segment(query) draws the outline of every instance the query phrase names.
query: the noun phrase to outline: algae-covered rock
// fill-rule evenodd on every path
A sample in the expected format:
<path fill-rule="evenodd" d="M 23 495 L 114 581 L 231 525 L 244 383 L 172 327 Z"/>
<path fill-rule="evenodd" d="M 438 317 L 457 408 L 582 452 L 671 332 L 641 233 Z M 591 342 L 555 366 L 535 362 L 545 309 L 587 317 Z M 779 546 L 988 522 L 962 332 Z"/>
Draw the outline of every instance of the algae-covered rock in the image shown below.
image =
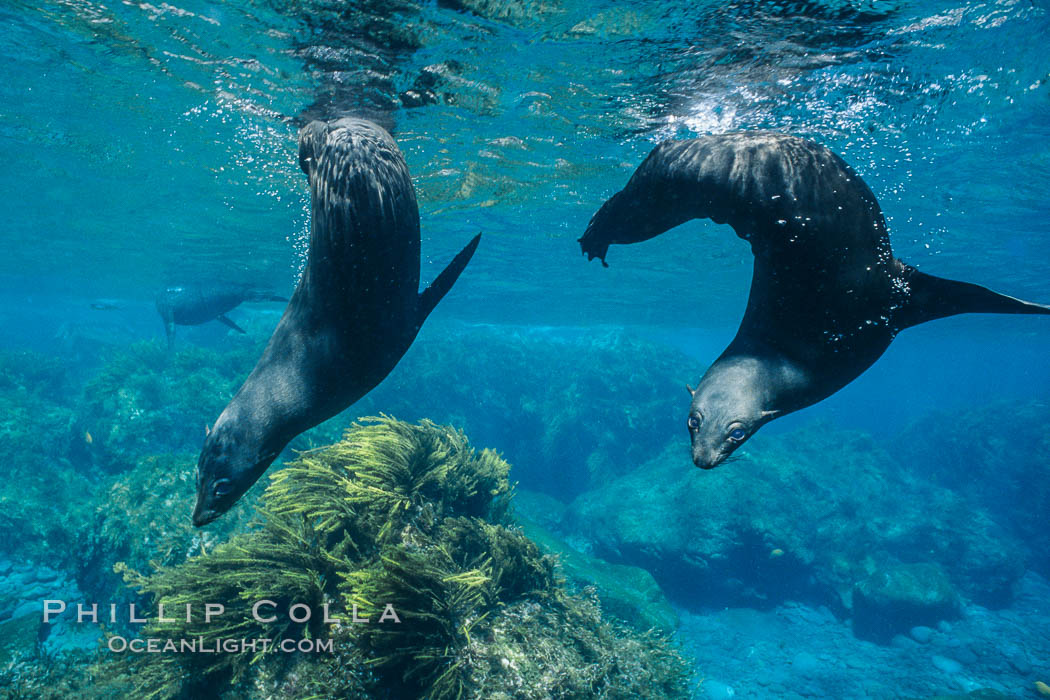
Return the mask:
<path fill-rule="evenodd" d="M 685 691 L 687 664 L 661 636 L 632 632 L 603 618 L 595 601 L 567 593 L 555 574 L 554 562 L 515 526 L 510 516 L 509 465 L 491 450 L 474 452 L 461 432 L 427 422 L 414 426 L 385 418 L 356 424 L 337 445 L 303 454 L 274 475 L 260 502 L 258 526 L 201 555 L 145 575 L 124 567 L 128 581 L 168 611 L 220 602 L 226 607 L 220 624 L 209 624 L 198 617 L 152 620 L 141 634 L 161 641 L 270 638 L 274 645 L 331 643 L 326 652 L 268 653 L 263 651 L 113 655 L 95 673 L 101 687 L 137 696 L 164 697 L 317 697 L 488 698 L 512 691 L 513 697 L 681 697 Z M 253 605 L 264 599 L 272 617 L 252 615 Z"/>
<path fill-rule="evenodd" d="M 91 434 L 91 442 L 78 453 L 78 464 L 108 472 L 118 472 L 131 469 L 139 458 L 157 453 L 192 453 L 199 450 L 207 430 L 244 379 L 251 368 L 258 349 L 249 343 L 227 353 L 219 353 L 186 344 L 172 355 L 160 342 L 139 343 L 113 353 L 97 374 L 87 382 L 78 403 L 74 432 L 78 435 Z"/>
<path fill-rule="evenodd" d="M 702 605 L 771 605 L 787 598 L 811 599 L 841 610 L 849 605 L 852 586 L 879 567 L 901 562 L 930 561 L 941 565 L 960 592 L 984 604 L 1003 600 L 1023 571 L 1024 548 L 986 516 L 949 491 L 920 481 L 897 468 L 887 454 L 867 436 L 848 432 L 814 429 L 783 436 L 759 436 L 744 459 L 708 473 L 692 468 L 686 451 L 677 442 L 635 472 L 576 499 L 568 513 L 574 532 L 592 542 L 595 553 L 609 560 L 637 565 L 652 572 L 665 591 L 687 602 Z"/>
<path fill-rule="evenodd" d="M 3 466 L 3 477 L 0 481 L 0 530 L 5 536 L 0 539 L 0 554 L 6 553 L 21 559 L 57 564 L 68 561 L 76 547 L 76 534 L 87 522 L 90 515 L 90 497 L 95 488 L 94 482 L 70 467 L 70 450 L 85 444 L 85 435 L 72 432 L 74 413 L 65 402 L 71 391 L 69 378 L 57 360 L 29 352 L 0 353 L 0 462 Z"/>
<path fill-rule="evenodd" d="M 921 465 L 922 471 L 936 481 L 965 495 L 1010 531 L 1032 544 L 1031 566 L 1045 576 L 1050 575 L 1050 529 L 1047 515 L 1050 511 L 1050 481 L 1047 477 L 1047 466 L 1050 462 L 1050 404 L 1044 401 L 1015 402 L 999 401 L 962 411 L 937 412 L 914 422 L 895 440 L 895 453 L 905 465 Z"/>
<path fill-rule="evenodd" d="M 550 495 L 540 492 L 519 488 L 515 490 L 514 507 L 515 514 L 519 520 L 524 520 L 534 523 L 549 532 L 556 533 L 562 530 L 567 510 L 566 504 Z"/>
<path fill-rule="evenodd" d="M 960 600 L 941 566 L 929 563 L 915 563 L 881 567 L 855 585 L 853 591 L 853 629 L 856 636 L 886 642 L 895 634 L 919 625 L 933 625 L 940 621 L 958 617 Z"/>
<path fill-rule="evenodd" d="M 41 626 L 41 619 L 38 613 L 32 612 L 21 616 L 0 621 L 0 668 L 33 654 L 38 643 Z"/>
<path fill-rule="evenodd" d="M 593 585 L 602 609 L 632 627 L 641 631 L 656 629 L 669 635 L 678 626 L 678 616 L 649 572 L 634 566 L 610 563 L 577 551 L 541 526 L 518 517 L 524 532 L 545 553 L 557 556 L 560 571 L 570 585 L 578 589 Z"/>

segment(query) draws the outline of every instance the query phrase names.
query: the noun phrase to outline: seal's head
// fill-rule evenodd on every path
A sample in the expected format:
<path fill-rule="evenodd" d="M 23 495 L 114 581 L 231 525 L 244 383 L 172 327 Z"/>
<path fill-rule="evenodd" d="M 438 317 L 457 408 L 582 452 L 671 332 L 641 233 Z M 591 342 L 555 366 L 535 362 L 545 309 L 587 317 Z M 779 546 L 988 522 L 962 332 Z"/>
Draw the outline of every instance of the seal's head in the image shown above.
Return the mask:
<path fill-rule="evenodd" d="M 238 421 L 226 420 L 225 411 L 208 435 L 198 461 L 197 470 L 197 501 L 192 517 L 194 526 L 201 527 L 215 520 L 231 508 L 263 474 L 277 456 L 275 451 L 264 452 L 250 449 L 249 445 L 258 444 L 247 436 L 238 434 Z"/>
<path fill-rule="evenodd" d="M 329 125 L 321 121 L 312 121 L 300 130 L 299 137 L 299 164 L 304 173 L 309 176 L 315 167 L 323 152 L 329 131 Z"/>
<path fill-rule="evenodd" d="M 706 373 L 695 391 L 691 389 L 692 399 L 687 425 L 691 439 L 693 463 L 699 468 L 711 469 L 721 464 L 743 444 L 763 425 L 777 416 L 780 412 L 770 407 L 771 387 L 764 363 L 750 358 L 721 358 Z"/>

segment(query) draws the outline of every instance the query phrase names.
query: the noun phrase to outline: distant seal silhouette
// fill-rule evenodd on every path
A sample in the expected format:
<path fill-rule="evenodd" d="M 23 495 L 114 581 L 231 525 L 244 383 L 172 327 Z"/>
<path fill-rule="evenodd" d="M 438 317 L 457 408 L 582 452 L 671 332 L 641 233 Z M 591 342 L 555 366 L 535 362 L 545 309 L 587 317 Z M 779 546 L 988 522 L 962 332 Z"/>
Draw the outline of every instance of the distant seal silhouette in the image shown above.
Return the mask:
<path fill-rule="evenodd" d="M 605 259 L 610 244 L 642 242 L 689 220 L 702 217 L 731 226 L 738 236 L 750 243 L 755 260 L 749 300 L 736 336 L 693 391 L 688 423 L 694 464 L 705 469 L 719 465 L 768 421 L 819 402 L 855 379 L 879 358 L 900 330 L 932 320 L 961 313 L 1050 314 L 1050 308 L 999 294 L 977 285 L 933 277 L 893 257 L 884 218 L 872 191 L 844 161 L 824 146 L 795 137 L 762 131 L 706 136 L 692 140 L 660 143 L 641 164 L 622 191 L 612 196 L 594 215 L 579 243 L 588 259 Z"/>
<path fill-rule="evenodd" d="M 207 437 L 197 467 L 197 503 L 192 517 L 195 526 L 203 526 L 228 510 L 263 473 L 292 438 L 340 412 L 366 394 L 388 375 L 409 347 L 426 318 L 454 284 L 476 250 L 481 235 L 475 236 L 423 293 L 418 292 L 420 273 L 420 224 L 416 199 L 405 160 L 390 135 L 373 122 L 345 117 L 330 123 L 313 121 L 299 133 L 299 163 L 309 180 L 312 204 L 312 227 L 306 268 L 288 306 L 254 370 L 218 418 Z"/>
<path fill-rule="evenodd" d="M 175 325 L 199 325 L 216 319 L 241 334 L 246 332 L 230 319 L 225 314 L 244 302 L 288 302 L 287 298 L 275 295 L 271 292 L 244 285 L 230 284 L 219 284 L 197 285 L 188 284 L 179 286 L 169 286 L 159 293 L 156 299 L 156 308 L 164 323 L 169 348 L 174 347 Z"/>

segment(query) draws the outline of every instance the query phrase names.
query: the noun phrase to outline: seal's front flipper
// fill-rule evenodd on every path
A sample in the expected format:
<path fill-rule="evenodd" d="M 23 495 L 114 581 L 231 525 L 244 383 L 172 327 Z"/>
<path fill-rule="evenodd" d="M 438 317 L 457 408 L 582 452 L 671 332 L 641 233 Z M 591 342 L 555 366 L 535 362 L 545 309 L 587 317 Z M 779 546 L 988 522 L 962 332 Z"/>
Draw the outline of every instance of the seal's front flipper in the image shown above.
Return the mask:
<path fill-rule="evenodd" d="M 895 318 L 899 330 L 936 319 L 964 313 L 1031 314 L 1050 315 L 1050 306 L 1032 303 L 995 292 L 979 285 L 941 278 L 923 273 L 904 264 L 904 278 L 909 289 L 907 301 Z"/>
<path fill-rule="evenodd" d="M 246 334 L 246 332 L 230 319 L 225 315 L 223 314 L 216 317 L 216 319 L 232 329 L 242 334 Z"/>
<path fill-rule="evenodd" d="M 167 346 L 169 351 L 174 350 L 175 333 L 174 321 L 165 319 L 164 322 L 167 341 Z"/>
<path fill-rule="evenodd" d="M 419 296 L 417 323 L 417 328 L 420 327 L 439 302 L 451 288 L 471 259 L 480 241 L 481 236 L 480 232 L 465 246 L 439 275 Z"/>
<path fill-rule="evenodd" d="M 288 302 L 288 298 L 277 295 L 268 290 L 250 289 L 244 293 L 244 301 L 251 302 Z"/>

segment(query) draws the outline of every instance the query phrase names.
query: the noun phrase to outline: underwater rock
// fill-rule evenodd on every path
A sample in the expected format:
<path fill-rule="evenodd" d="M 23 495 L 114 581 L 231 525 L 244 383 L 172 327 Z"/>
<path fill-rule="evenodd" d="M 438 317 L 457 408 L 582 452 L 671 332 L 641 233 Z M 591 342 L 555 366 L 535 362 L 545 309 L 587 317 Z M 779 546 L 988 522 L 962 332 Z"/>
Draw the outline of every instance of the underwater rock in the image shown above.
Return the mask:
<path fill-rule="evenodd" d="M 925 644 L 929 643 L 932 637 L 933 630 L 929 627 L 921 625 L 917 625 L 909 630 L 909 634 L 911 638 L 920 643 Z"/>
<path fill-rule="evenodd" d="M 594 585 L 602 609 L 629 626 L 643 632 L 652 628 L 669 635 L 678 626 L 678 616 L 649 572 L 634 566 L 612 564 L 577 551 L 540 526 L 518 517 L 523 531 L 544 553 L 557 556 L 560 572 L 574 590 Z"/>
<path fill-rule="evenodd" d="M 812 654 L 803 650 L 794 656 L 792 662 L 792 669 L 797 673 L 803 676 L 810 676 L 819 673 L 822 667 L 821 662 Z"/>
<path fill-rule="evenodd" d="M 440 103 L 461 107 L 471 112 L 482 115 L 492 115 L 497 111 L 500 92 L 499 88 L 463 76 L 466 67 L 460 61 L 450 60 L 425 66 L 421 70 L 410 88 L 399 95 L 403 106 L 408 108 Z"/>
<path fill-rule="evenodd" d="M 561 501 L 547 494 L 520 488 L 515 490 L 514 510 L 519 521 L 523 519 L 531 522 L 552 533 L 561 533 L 567 510 L 567 506 Z"/>
<path fill-rule="evenodd" d="M 0 670 L 12 668 L 20 663 L 37 658 L 43 653 L 51 655 L 71 649 L 79 650 L 96 648 L 98 635 L 80 635 L 67 624 L 69 620 L 55 619 L 49 624 L 42 623 L 41 611 L 43 600 L 82 600 L 82 593 L 62 572 L 36 562 L 23 561 L 16 564 L 6 562 L 9 566 L 0 566 L 0 571 L 7 569 L 0 577 Z M 6 679 L 0 671 L 0 697 L 12 697 L 3 693 Z"/>
<path fill-rule="evenodd" d="M 634 469 L 681 431 L 681 415 L 673 394 L 680 389 L 679 377 L 700 372 L 699 363 L 673 350 L 617 331 L 559 332 L 516 327 L 458 326 L 428 333 L 425 343 L 416 343 L 385 382 L 343 414 L 293 441 L 292 448 L 301 450 L 335 442 L 351 416 L 385 412 L 416 420 L 427 417 L 461 426 L 480 442 L 504 451 L 515 465 L 515 479 L 532 490 L 542 491 L 564 502 L 613 475 Z M 160 342 L 147 342 L 114 352 L 81 392 L 75 413 L 55 407 L 57 417 L 45 427 L 23 418 L 25 409 L 11 411 L 12 429 L 63 437 L 43 444 L 54 448 L 53 459 L 70 459 L 83 473 L 128 471 L 147 455 L 197 453 L 208 427 L 250 370 L 259 350 L 256 344 L 237 345 L 221 353 L 186 345 L 171 357 Z M 261 335 L 248 321 L 252 337 Z"/>
<path fill-rule="evenodd" d="M 709 700 L 729 700 L 735 697 L 735 690 L 728 684 L 715 680 L 704 679 L 702 686 L 703 696 Z"/>
<path fill-rule="evenodd" d="M 646 7 L 633 8 L 619 7 L 614 7 L 607 10 L 601 11 L 575 24 L 565 34 L 570 37 L 592 37 L 604 39 L 626 37 L 640 34 L 653 26 L 658 20 Z"/>
<path fill-rule="evenodd" d="M 441 7 L 470 13 L 486 19 L 503 21 L 513 25 L 528 25 L 536 23 L 545 18 L 549 20 L 551 14 L 560 11 L 560 3 L 555 0 L 439 0 L 438 5 Z"/>
<path fill-rule="evenodd" d="M 0 668 L 23 657 L 31 656 L 34 652 L 37 644 L 42 626 L 40 615 L 36 612 L 32 612 L 0 622 Z"/>
<path fill-rule="evenodd" d="M 932 664 L 939 670 L 950 675 L 954 675 L 960 673 L 963 669 L 962 664 L 953 659 L 938 655 L 932 655 L 931 660 Z"/>
<path fill-rule="evenodd" d="M 1017 402 L 1001 401 L 963 411 L 937 412 L 918 420 L 903 432 L 895 441 L 895 452 L 905 465 L 922 465 L 922 471 L 938 482 L 963 494 L 1019 538 L 1031 544 L 1030 566 L 1045 576 L 1050 575 L 1050 530 L 1047 526 L 1047 515 L 1050 511 L 1050 480 L 1046 477 L 1050 456 L 1050 405 L 1042 401 Z"/>
<path fill-rule="evenodd" d="M 965 693 L 948 695 L 939 695 L 928 698 L 928 700 L 1015 700 L 1015 696 L 1010 695 L 1001 691 L 989 688 L 982 688 Z"/>
<path fill-rule="evenodd" d="M 634 472 L 578 497 L 569 507 L 567 528 L 591 543 L 595 554 L 609 560 L 647 568 L 671 598 L 692 606 L 747 605 L 767 608 L 787 599 L 811 600 L 845 613 L 851 605 L 852 587 L 876 570 L 909 561 L 933 561 L 947 571 L 953 585 L 972 600 L 1002 601 L 1023 571 L 1024 549 L 984 515 L 944 488 L 926 484 L 897 468 L 888 454 L 866 435 L 815 427 L 783 436 L 761 436 L 736 469 L 702 472 L 692 467 L 677 441 Z"/>
<path fill-rule="evenodd" d="M 878 569 L 867 578 L 857 583 L 853 590 L 853 631 L 858 636 L 886 643 L 894 634 L 918 625 L 932 625 L 941 620 L 958 617 L 960 601 L 946 574 L 940 566 L 930 563 L 894 565 Z"/>

